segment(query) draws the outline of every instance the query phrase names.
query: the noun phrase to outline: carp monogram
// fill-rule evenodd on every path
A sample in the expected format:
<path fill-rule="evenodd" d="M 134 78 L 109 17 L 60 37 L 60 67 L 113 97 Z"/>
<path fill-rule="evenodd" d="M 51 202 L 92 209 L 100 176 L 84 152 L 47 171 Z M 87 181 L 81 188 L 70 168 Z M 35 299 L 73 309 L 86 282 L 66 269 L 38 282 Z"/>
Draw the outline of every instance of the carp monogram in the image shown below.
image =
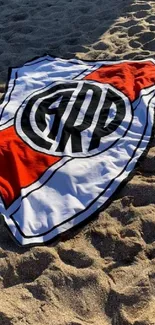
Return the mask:
<path fill-rule="evenodd" d="M 130 105 L 127 99 L 122 93 L 118 91 L 112 86 L 90 81 L 73 81 L 69 82 L 54 82 L 51 86 L 27 99 L 18 110 L 16 118 L 16 129 L 19 136 L 22 136 L 23 140 L 35 149 L 44 152 L 48 154 L 77 156 L 94 154 L 96 149 L 100 151 L 105 149 L 102 140 L 118 129 L 123 120 L 127 118 L 126 109 L 126 104 Z"/>

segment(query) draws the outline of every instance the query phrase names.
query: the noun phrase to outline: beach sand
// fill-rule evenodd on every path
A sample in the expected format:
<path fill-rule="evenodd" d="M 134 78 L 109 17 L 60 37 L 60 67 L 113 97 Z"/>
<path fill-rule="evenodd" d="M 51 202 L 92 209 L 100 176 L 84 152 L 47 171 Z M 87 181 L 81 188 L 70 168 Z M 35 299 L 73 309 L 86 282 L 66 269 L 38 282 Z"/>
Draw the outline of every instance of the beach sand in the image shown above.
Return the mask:
<path fill-rule="evenodd" d="M 155 139 L 145 158 L 130 180 L 117 195 L 112 203 L 97 217 L 78 229 L 70 232 L 47 246 L 28 248 L 19 247 L 12 239 L 2 223 L 0 227 L 0 325 L 47 325 L 155 325 Z M 155 2 L 139 0 L 43 0 L 0 0 L 0 93 L 3 94 L 7 78 L 7 71 L 9 66 L 18 66 L 35 57 L 46 53 L 64 58 L 71 58 L 76 57 L 81 59 L 98 60 L 142 59 L 155 56 Z"/>

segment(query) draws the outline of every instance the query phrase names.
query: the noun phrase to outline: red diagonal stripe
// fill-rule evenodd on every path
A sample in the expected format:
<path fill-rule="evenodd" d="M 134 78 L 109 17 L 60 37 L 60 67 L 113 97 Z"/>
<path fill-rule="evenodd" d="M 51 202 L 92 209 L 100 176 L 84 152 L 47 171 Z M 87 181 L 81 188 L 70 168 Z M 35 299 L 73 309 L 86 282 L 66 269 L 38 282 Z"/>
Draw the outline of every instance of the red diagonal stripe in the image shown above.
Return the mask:
<path fill-rule="evenodd" d="M 12 126 L 4 130 L 0 131 L 0 191 L 4 202 L 7 207 L 18 197 L 19 197 L 21 188 L 28 186 L 37 180 L 45 171 L 49 167 L 61 159 L 60 157 L 50 156 L 43 153 L 38 152 L 32 149 L 19 138 L 15 131 L 14 127 Z"/>
<path fill-rule="evenodd" d="M 102 66 L 102 67 L 88 75 L 83 79 L 98 81 L 104 83 L 108 83 L 115 87 L 126 95 L 132 101 L 136 99 L 139 95 L 140 90 L 144 88 L 149 87 L 155 84 L 155 66 L 150 60 L 145 62 L 126 62 L 118 64 Z"/>

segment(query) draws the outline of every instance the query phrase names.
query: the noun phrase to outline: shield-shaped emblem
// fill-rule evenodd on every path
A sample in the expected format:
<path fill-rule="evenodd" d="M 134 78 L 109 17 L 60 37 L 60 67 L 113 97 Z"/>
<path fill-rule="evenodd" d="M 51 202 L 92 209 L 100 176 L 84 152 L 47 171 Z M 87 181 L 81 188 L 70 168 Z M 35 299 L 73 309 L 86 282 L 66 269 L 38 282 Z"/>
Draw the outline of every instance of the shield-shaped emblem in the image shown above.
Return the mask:
<path fill-rule="evenodd" d="M 56 58 L 47 55 L 28 62 L 21 67 L 12 69 L 9 78 L 6 92 L 1 106 L 0 125 L 0 211 L 4 216 L 5 222 L 18 242 L 23 245 L 42 243 L 50 240 L 59 234 L 82 222 L 103 206 L 114 193 L 123 180 L 128 177 L 150 141 L 153 126 L 155 97 L 155 67 L 153 59 L 140 61 L 130 61 L 108 62 L 101 61 L 89 62 L 77 60 L 67 60 Z"/>

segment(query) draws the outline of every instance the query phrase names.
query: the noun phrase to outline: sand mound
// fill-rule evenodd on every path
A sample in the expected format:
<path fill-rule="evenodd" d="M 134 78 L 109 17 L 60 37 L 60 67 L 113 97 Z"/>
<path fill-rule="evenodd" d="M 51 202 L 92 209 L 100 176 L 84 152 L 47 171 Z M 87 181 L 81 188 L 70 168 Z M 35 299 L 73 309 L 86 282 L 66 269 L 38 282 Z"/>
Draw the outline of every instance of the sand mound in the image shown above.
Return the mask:
<path fill-rule="evenodd" d="M 77 231 L 72 231 L 50 245 L 46 247 L 35 247 L 30 249 L 20 248 L 15 244 L 2 224 L 0 226 L 0 325 L 40 325 L 44 324 L 59 325 L 151 325 L 155 324 L 155 157 L 155 140 L 145 159 L 126 186 L 118 193 L 115 199 L 106 210 L 93 220 Z M 154 1 L 132 0 L 103 0 L 50 0 L 21 0 L 0 0 L 1 15 L 0 22 L 0 83 L 0 93 L 3 93 L 9 66 L 17 66 L 38 55 L 42 55 L 46 52 L 61 57 L 75 57 L 92 60 L 103 59 L 113 60 L 124 59 L 138 59 L 152 57 L 155 53 L 155 5 Z"/>

